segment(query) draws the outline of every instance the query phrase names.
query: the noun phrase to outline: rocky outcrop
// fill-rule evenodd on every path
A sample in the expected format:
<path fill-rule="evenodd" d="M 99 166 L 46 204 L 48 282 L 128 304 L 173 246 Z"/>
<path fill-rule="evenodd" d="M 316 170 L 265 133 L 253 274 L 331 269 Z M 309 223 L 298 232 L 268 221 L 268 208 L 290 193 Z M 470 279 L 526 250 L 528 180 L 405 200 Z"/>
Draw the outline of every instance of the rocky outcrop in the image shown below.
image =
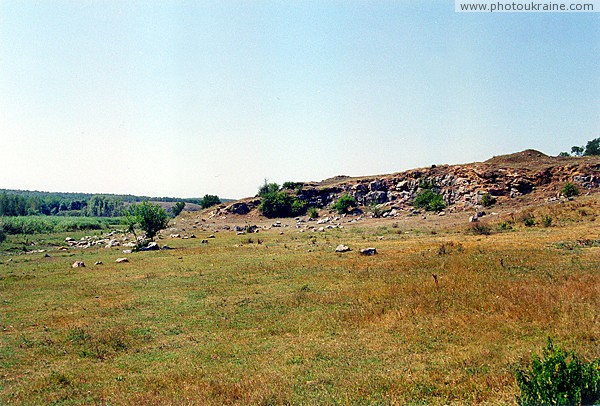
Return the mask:
<path fill-rule="evenodd" d="M 304 184 L 297 197 L 306 201 L 308 205 L 322 208 L 337 200 L 342 194 L 350 194 L 362 207 L 375 204 L 387 206 L 389 211 L 411 210 L 411 204 L 416 195 L 427 185 L 433 185 L 434 190 L 442 195 L 450 210 L 471 210 L 482 203 L 482 196 L 488 193 L 495 198 L 513 199 L 539 190 L 545 192 L 546 197 L 555 196 L 566 182 L 573 182 L 581 189 L 596 189 L 600 187 L 600 158 L 595 157 L 583 158 L 575 158 L 549 157 L 538 151 L 528 150 L 519 153 L 493 158 L 485 162 L 462 165 L 444 165 L 411 170 L 395 174 L 362 178 L 337 177 L 318 183 Z"/>

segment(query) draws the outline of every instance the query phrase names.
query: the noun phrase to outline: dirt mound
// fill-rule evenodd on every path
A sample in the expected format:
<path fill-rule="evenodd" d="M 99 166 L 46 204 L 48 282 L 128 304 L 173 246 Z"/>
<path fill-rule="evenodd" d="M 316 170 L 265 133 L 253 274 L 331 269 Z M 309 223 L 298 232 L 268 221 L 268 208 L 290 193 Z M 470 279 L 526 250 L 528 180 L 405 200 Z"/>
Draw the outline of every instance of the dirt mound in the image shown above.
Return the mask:
<path fill-rule="evenodd" d="M 557 157 L 551 157 L 539 151 L 531 149 L 528 149 L 523 151 L 506 155 L 495 156 L 484 163 L 489 164 L 502 166 L 518 164 L 519 165 L 546 164 L 557 161 Z"/>

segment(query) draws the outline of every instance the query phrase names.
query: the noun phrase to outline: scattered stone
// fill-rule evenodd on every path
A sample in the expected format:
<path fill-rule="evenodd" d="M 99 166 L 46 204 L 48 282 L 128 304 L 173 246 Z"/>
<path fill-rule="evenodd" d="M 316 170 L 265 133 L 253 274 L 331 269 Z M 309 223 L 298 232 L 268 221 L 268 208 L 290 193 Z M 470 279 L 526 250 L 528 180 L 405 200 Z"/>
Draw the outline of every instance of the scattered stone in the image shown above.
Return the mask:
<path fill-rule="evenodd" d="M 82 261 L 76 261 L 72 264 L 72 268 L 74 268 L 85 267 L 85 263 Z"/>
<path fill-rule="evenodd" d="M 170 238 L 180 238 L 180 234 L 176 233 L 177 234 L 170 234 Z"/>
<path fill-rule="evenodd" d="M 114 261 L 117 263 L 122 263 L 129 262 L 127 258 L 123 257 L 124 258 L 119 258 Z"/>
<path fill-rule="evenodd" d="M 360 251 L 361 255 L 370 256 L 377 254 L 377 252 L 376 248 L 370 247 L 369 248 L 361 249 Z"/>
<path fill-rule="evenodd" d="M 127 254 L 131 254 L 132 252 L 132 250 L 128 249 L 127 250 L 123 250 L 122 253 Z"/>
<path fill-rule="evenodd" d="M 47 253 L 45 253 L 44 256 L 45 258 L 49 258 L 51 256 Z"/>
<path fill-rule="evenodd" d="M 104 263 L 101 261 L 96 261 L 94 265 L 101 265 Z"/>
<path fill-rule="evenodd" d="M 173 248 L 167 245 L 163 245 L 162 249 L 165 250 L 172 250 Z"/>
<path fill-rule="evenodd" d="M 121 245 L 120 244 L 117 240 L 113 239 L 111 239 L 105 246 L 105 248 L 111 248 L 117 246 Z"/>
<path fill-rule="evenodd" d="M 212 234 L 207 237 L 209 238 L 216 238 L 214 234 Z"/>
<path fill-rule="evenodd" d="M 202 241 L 201 239 L 201 244 L 208 244 L 208 240 L 207 239 L 203 239 Z"/>
<path fill-rule="evenodd" d="M 350 248 L 348 246 L 341 244 L 336 247 L 335 252 L 346 252 L 350 251 Z"/>

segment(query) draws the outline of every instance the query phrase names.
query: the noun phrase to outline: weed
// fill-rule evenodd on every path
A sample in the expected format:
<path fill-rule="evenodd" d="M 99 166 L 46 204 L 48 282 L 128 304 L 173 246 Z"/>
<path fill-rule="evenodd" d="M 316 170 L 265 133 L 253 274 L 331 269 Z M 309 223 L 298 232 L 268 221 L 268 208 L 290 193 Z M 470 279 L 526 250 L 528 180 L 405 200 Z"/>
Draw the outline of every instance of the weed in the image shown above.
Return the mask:
<path fill-rule="evenodd" d="M 565 351 L 553 344 L 552 340 L 548 337 L 546 346 L 542 352 L 542 356 L 534 355 L 530 366 L 526 368 L 520 368 L 515 371 L 515 377 L 521 393 L 517 398 L 520 405 L 592 405 L 600 401 L 600 358 L 588 363 L 582 362 L 575 353 Z"/>
<path fill-rule="evenodd" d="M 547 228 L 547 227 L 551 227 L 552 225 L 553 220 L 551 216 L 547 215 L 544 215 L 542 218 L 542 225 Z"/>
<path fill-rule="evenodd" d="M 561 191 L 562 194 L 566 197 L 573 197 L 579 195 L 579 190 L 573 183 L 569 182 L 567 182 Z"/>
<path fill-rule="evenodd" d="M 502 222 L 498 224 L 497 229 L 499 231 L 505 231 L 512 230 L 512 226 L 507 222 Z"/>
<path fill-rule="evenodd" d="M 523 219 L 523 224 L 527 227 L 531 227 L 535 225 L 535 217 L 531 214 L 527 214 Z"/>

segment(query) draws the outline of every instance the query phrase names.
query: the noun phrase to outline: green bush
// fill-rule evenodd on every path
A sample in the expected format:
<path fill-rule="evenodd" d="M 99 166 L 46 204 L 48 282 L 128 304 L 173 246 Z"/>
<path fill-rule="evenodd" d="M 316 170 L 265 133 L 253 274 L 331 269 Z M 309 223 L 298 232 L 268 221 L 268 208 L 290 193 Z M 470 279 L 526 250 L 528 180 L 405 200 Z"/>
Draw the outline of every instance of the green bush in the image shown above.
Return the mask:
<path fill-rule="evenodd" d="M 526 227 L 531 227 L 535 225 L 535 219 L 533 215 L 528 215 L 523 218 L 523 222 Z"/>
<path fill-rule="evenodd" d="M 413 206 L 417 208 L 422 208 L 428 211 L 439 211 L 443 210 L 446 206 L 443 197 L 439 194 L 430 189 L 426 189 L 418 193 L 413 202 Z"/>
<path fill-rule="evenodd" d="M 208 208 L 221 203 L 221 201 L 219 197 L 215 195 L 211 195 L 207 194 L 202 198 L 200 204 L 203 209 Z"/>
<path fill-rule="evenodd" d="M 263 215 L 269 218 L 280 217 L 287 217 L 300 215 L 306 212 L 306 202 L 285 192 L 274 191 L 276 192 L 269 192 L 262 195 L 261 205 L 259 205 L 259 209 Z"/>
<path fill-rule="evenodd" d="M 333 207 L 339 214 L 343 214 L 348 212 L 348 210 L 352 207 L 356 207 L 356 202 L 354 198 L 348 194 L 344 194 L 337 200 Z"/>
<path fill-rule="evenodd" d="M 517 400 L 520 405 L 590 405 L 600 403 L 600 358 L 588 363 L 582 362 L 575 353 L 562 350 L 553 344 L 549 337 L 546 346 L 542 352 L 542 356 L 534 355 L 529 367 L 516 369 L 515 376 L 520 392 Z"/>
<path fill-rule="evenodd" d="M 5 235 L 4 231 L 0 230 L 0 244 L 5 241 L 6 237 L 6 233 Z"/>
<path fill-rule="evenodd" d="M 563 188 L 561 192 L 564 196 L 569 197 L 571 197 L 579 195 L 579 191 L 577 187 L 572 183 L 571 182 L 567 182 Z"/>
<path fill-rule="evenodd" d="M 485 193 L 482 197 L 481 202 L 484 207 L 489 207 L 496 203 L 496 199 L 488 193 Z"/>
<path fill-rule="evenodd" d="M 263 185 L 259 187 L 258 193 L 259 194 L 257 195 L 262 197 L 268 194 L 279 192 L 280 188 L 278 184 L 276 183 L 268 183 L 268 179 L 265 179 Z"/>
<path fill-rule="evenodd" d="M 319 217 L 319 215 L 318 210 L 314 207 L 312 206 L 308 208 L 307 212 L 308 216 L 312 219 L 315 219 Z"/>

